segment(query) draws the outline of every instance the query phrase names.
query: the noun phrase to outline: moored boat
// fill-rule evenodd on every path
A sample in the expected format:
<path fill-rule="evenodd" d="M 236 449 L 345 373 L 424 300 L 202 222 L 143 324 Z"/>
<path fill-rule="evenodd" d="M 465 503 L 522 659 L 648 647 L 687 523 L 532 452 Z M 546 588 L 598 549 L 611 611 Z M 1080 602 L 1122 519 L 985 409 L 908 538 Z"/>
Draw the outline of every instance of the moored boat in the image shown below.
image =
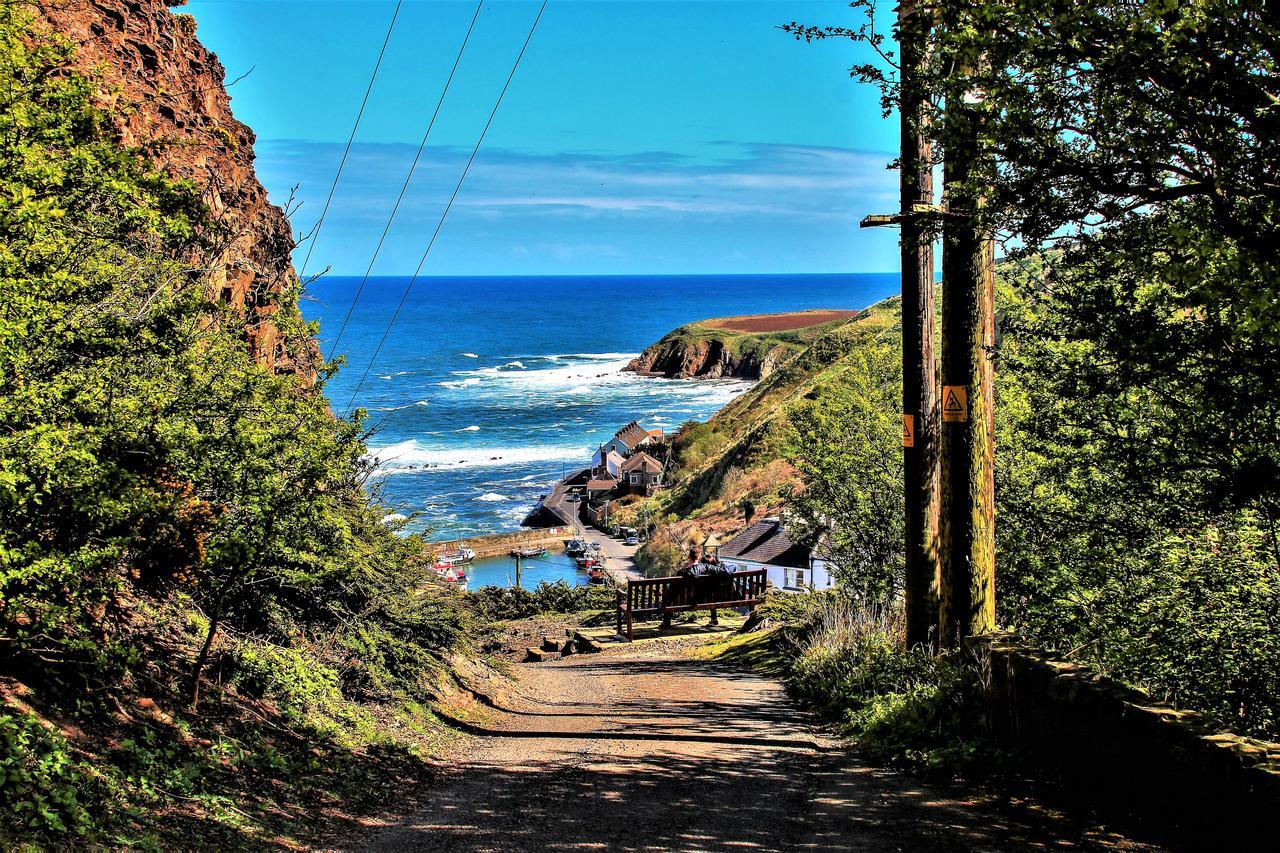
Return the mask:
<path fill-rule="evenodd" d="M 455 564 L 463 564 L 472 562 L 475 557 L 475 553 L 471 548 L 461 547 L 454 550 L 442 553 L 439 559 Z"/>
<path fill-rule="evenodd" d="M 545 555 L 546 551 L 545 547 L 541 546 L 529 546 L 527 547 L 513 549 L 510 553 L 512 557 L 530 558 Z"/>
<path fill-rule="evenodd" d="M 586 551 L 588 546 L 586 542 L 577 538 L 568 540 L 565 544 L 565 552 L 570 556 L 577 556 L 582 554 Z"/>

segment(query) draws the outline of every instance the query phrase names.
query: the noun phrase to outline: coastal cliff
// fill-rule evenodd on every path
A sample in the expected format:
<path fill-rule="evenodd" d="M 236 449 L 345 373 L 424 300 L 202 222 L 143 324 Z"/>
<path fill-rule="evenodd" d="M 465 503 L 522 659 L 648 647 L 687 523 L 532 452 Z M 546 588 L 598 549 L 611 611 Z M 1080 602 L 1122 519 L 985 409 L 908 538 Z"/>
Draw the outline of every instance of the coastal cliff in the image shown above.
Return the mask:
<path fill-rule="evenodd" d="M 168 9 L 182 4 L 160 0 L 98 0 L 82 3 L 41 0 L 38 7 L 51 28 L 74 44 L 73 70 L 95 82 L 95 103 L 109 119 L 111 128 L 121 146 L 137 150 L 173 177 L 194 182 L 219 228 L 211 254 L 200 257 L 209 297 L 245 313 L 248 342 L 256 359 L 279 370 L 311 371 L 314 352 L 309 342 L 291 346 L 282 333 L 279 312 L 297 316 L 296 279 L 290 255 L 295 244 L 286 214 L 269 200 L 253 169 L 255 133 L 232 115 L 224 68 L 215 55 L 197 40 L 195 18 Z"/>
<path fill-rule="evenodd" d="M 847 321 L 855 312 L 834 310 L 822 310 L 778 314 L 754 315 L 706 320 L 680 327 L 647 348 L 624 369 L 632 372 L 669 378 L 698 379 L 735 378 L 749 380 L 760 380 L 768 377 L 780 366 L 805 349 L 808 344 Z"/>

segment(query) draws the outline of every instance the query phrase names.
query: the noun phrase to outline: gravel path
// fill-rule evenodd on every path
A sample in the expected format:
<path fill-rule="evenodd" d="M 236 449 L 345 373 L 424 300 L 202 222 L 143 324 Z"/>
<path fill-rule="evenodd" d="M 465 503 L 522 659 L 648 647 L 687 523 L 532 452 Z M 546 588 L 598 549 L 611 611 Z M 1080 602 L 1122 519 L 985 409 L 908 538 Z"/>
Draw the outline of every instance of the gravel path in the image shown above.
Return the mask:
<path fill-rule="evenodd" d="M 376 828 L 344 849 L 463 851 L 619 850 L 665 851 L 758 850 L 1008 850 L 1076 847 L 1149 848 L 1083 830 L 1048 811 L 948 796 L 899 773 L 863 766 L 836 743 L 770 679 L 690 658 L 674 643 L 662 643 L 518 668 L 517 695 L 454 761 L 437 788 L 422 795 L 420 811 Z"/>

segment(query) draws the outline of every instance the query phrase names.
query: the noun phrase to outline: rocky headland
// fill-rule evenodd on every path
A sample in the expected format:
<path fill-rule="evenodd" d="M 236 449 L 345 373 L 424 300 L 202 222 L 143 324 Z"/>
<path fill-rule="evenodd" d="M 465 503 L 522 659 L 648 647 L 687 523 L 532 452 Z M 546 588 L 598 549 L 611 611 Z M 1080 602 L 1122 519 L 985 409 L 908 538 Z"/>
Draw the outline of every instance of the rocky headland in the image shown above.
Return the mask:
<path fill-rule="evenodd" d="M 638 358 L 632 360 L 625 369 L 640 374 L 683 379 L 716 379 L 727 378 L 758 380 L 768 377 L 781 365 L 805 349 L 809 343 L 849 320 L 857 312 L 841 310 L 813 310 L 778 314 L 753 315 L 705 320 L 680 327 L 645 349 Z"/>

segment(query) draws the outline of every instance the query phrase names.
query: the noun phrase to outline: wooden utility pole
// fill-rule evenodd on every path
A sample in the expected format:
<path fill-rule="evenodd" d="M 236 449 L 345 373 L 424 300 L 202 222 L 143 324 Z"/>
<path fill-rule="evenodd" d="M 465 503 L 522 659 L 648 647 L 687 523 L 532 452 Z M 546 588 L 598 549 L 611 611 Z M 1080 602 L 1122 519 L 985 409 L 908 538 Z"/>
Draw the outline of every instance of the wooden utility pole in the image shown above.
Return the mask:
<path fill-rule="evenodd" d="M 929 643 L 937 623 L 939 489 L 935 400 L 936 366 L 934 353 L 935 297 L 932 220 L 922 212 L 933 204 L 932 149 L 929 134 L 929 101 L 922 81 L 933 17 L 932 11 L 915 0 L 902 0 L 897 11 L 901 65 L 901 150 L 900 193 L 903 218 L 901 228 L 905 524 L 905 582 L 907 647 Z"/>
<path fill-rule="evenodd" d="M 515 587 L 520 590 L 521 586 L 521 580 L 522 558 L 517 549 L 515 556 L 516 565 L 515 570 Z"/>
<path fill-rule="evenodd" d="M 980 215 L 985 193 L 979 188 L 985 165 L 978 134 L 981 117 L 981 93 L 970 91 L 949 97 L 946 107 L 946 145 L 943 195 L 948 212 L 944 219 L 941 387 L 941 521 L 939 642 L 953 648 L 969 636 L 995 628 L 994 497 L 994 444 L 992 358 L 994 350 L 994 238 Z M 971 74 L 975 62 L 957 69 L 962 78 Z"/>
<path fill-rule="evenodd" d="M 903 350 L 903 425 L 906 643 L 910 648 L 930 642 L 937 626 L 939 569 L 938 556 L 939 493 L 936 396 L 934 255 L 932 226 L 939 208 L 934 206 L 929 101 L 923 79 L 934 12 L 918 0 L 901 0 L 898 9 L 898 37 L 900 56 L 900 213 L 895 216 L 869 216 L 861 222 L 863 227 L 900 223 Z"/>

